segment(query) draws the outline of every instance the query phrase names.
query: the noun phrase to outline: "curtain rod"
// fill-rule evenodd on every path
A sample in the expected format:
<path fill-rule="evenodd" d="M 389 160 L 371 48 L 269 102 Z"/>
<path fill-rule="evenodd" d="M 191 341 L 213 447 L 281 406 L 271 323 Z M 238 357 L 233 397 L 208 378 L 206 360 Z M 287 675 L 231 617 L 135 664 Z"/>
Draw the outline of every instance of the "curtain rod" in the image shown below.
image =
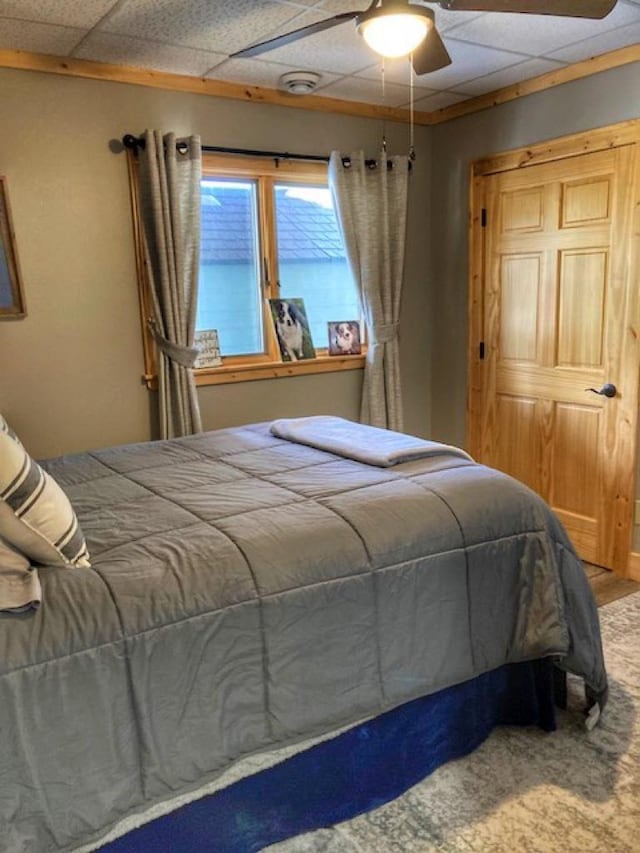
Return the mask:
<path fill-rule="evenodd" d="M 295 154 L 287 152 L 282 152 L 258 150 L 233 148 L 219 146 L 201 145 L 201 151 L 209 153 L 223 153 L 250 156 L 258 156 L 279 159 L 292 159 L 319 162 L 329 162 L 329 157 L 320 155 Z M 122 142 L 125 148 L 135 151 L 144 147 L 144 139 L 128 134 L 123 137 Z M 182 148 L 186 151 L 186 143 L 177 141 L 176 146 L 179 152 Z"/>
<path fill-rule="evenodd" d="M 276 165 L 279 160 L 296 160 L 328 163 L 330 159 L 327 155 L 293 154 L 295 153 L 235 148 L 220 146 L 201 145 L 201 150 L 206 153 L 219 153 L 263 157 L 276 160 Z M 131 134 L 127 134 L 121 139 L 124 147 L 137 153 L 138 149 L 144 147 L 145 143 L 143 137 L 137 137 Z M 379 162 L 374 159 L 365 159 L 365 165 L 371 169 L 375 169 Z M 186 150 L 186 142 L 177 141 L 176 146 L 178 151 L 182 153 Z M 342 161 L 344 166 L 349 166 L 352 160 L 348 157 L 343 157 Z M 392 160 L 387 160 L 387 167 L 390 171 L 393 167 Z M 412 164 L 410 159 L 408 168 L 411 169 Z"/>

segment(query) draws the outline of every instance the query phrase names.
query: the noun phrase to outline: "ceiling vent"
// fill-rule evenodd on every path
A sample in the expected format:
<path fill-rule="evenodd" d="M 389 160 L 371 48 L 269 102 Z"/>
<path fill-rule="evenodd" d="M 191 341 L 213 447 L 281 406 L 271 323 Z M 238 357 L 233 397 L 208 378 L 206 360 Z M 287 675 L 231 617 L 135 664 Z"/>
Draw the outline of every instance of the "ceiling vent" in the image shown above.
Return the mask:
<path fill-rule="evenodd" d="M 314 72 L 304 71 L 294 71 L 282 75 L 279 79 L 279 87 L 294 95 L 304 95 L 309 94 L 315 90 L 321 78 L 320 74 Z"/>

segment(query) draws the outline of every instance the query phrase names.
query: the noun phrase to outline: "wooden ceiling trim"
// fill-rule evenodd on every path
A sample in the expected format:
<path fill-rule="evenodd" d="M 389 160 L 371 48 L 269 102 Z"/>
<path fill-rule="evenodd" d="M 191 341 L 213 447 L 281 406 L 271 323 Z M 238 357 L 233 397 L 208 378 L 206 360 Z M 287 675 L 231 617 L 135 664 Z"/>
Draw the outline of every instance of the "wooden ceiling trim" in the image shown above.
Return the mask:
<path fill-rule="evenodd" d="M 308 110 L 387 120 L 403 123 L 409 123 L 409 110 L 350 101 L 314 95 L 293 95 L 269 88 L 132 67 L 72 58 L 10 50 L 0 50 L 0 67 L 32 71 L 114 82 L 258 103 L 276 105 Z M 430 114 L 415 112 L 414 124 L 428 124 Z"/>
<path fill-rule="evenodd" d="M 640 119 L 630 119 L 611 125 L 571 134 L 502 153 L 495 154 L 476 160 L 472 165 L 472 177 L 492 174 L 556 160 L 564 158 L 636 143 L 640 141 Z"/>
<path fill-rule="evenodd" d="M 631 63 L 640 61 L 640 45 L 636 44 L 631 46 L 615 50 L 547 73 L 462 102 L 429 114 L 431 124 L 438 124 L 475 112 L 490 108 L 576 80 Z"/>
<path fill-rule="evenodd" d="M 326 97 L 321 95 L 293 96 L 275 89 L 93 61 L 14 50 L 0 50 L 0 68 L 23 70 L 114 82 L 258 103 L 285 106 L 292 108 L 408 123 L 410 119 L 410 110 Z M 414 111 L 415 125 L 434 125 L 506 103 L 516 99 L 640 60 L 640 45 L 636 44 L 588 59 L 516 84 L 431 112 Z"/>

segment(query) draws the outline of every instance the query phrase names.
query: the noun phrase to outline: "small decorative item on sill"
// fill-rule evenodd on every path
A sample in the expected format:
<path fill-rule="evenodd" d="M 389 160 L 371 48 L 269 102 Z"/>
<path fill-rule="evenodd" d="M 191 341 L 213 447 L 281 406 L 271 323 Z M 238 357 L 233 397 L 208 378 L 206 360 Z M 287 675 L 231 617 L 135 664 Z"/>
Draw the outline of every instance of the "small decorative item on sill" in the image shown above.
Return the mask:
<path fill-rule="evenodd" d="M 358 321 L 350 320 L 348 321 L 337 321 L 328 323 L 329 353 L 330 356 L 361 355 L 361 341 L 360 326 Z"/>
<path fill-rule="evenodd" d="M 287 362 L 315 358 L 316 356 L 303 300 L 299 298 L 289 299 L 269 299 L 271 315 L 282 359 Z"/>
<path fill-rule="evenodd" d="M 194 369 L 200 369 L 221 366 L 222 362 L 220 351 L 218 333 L 216 329 L 210 330 L 202 330 L 196 331 L 194 338 L 194 346 L 199 350 L 199 354 L 194 364 Z"/>
<path fill-rule="evenodd" d="M 26 315 L 26 309 L 18 261 L 8 196 L 6 177 L 0 176 L 0 319 L 20 319 Z"/>

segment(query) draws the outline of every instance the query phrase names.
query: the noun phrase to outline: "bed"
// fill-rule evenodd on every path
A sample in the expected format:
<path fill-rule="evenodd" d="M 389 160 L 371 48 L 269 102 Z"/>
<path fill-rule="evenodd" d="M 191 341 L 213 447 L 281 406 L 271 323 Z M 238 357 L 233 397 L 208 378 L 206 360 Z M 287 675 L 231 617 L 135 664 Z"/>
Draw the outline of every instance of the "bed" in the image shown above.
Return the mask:
<path fill-rule="evenodd" d="M 607 685 L 595 605 L 582 566 L 558 521 L 540 498 L 512 478 L 477 464 L 458 449 L 390 434 L 391 443 L 380 442 L 381 433 L 330 418 L 311 419 L 309 436 L 288 428 L 308 421 L 256 424 L 171 440 L 127 445 L 48 460 L 40 464 L 70 501 L 89 549 L 91 568 L 40 567 L 41 605 L 0 616 L 0 835 L 5 853 L 71 851 L 95 844 L 121 820 L 201 786 L 250 756 L 308 741 L 514 664 L 545 659 L 585 680 L 585 708 L 593 722 L 606 701 Z"/>

